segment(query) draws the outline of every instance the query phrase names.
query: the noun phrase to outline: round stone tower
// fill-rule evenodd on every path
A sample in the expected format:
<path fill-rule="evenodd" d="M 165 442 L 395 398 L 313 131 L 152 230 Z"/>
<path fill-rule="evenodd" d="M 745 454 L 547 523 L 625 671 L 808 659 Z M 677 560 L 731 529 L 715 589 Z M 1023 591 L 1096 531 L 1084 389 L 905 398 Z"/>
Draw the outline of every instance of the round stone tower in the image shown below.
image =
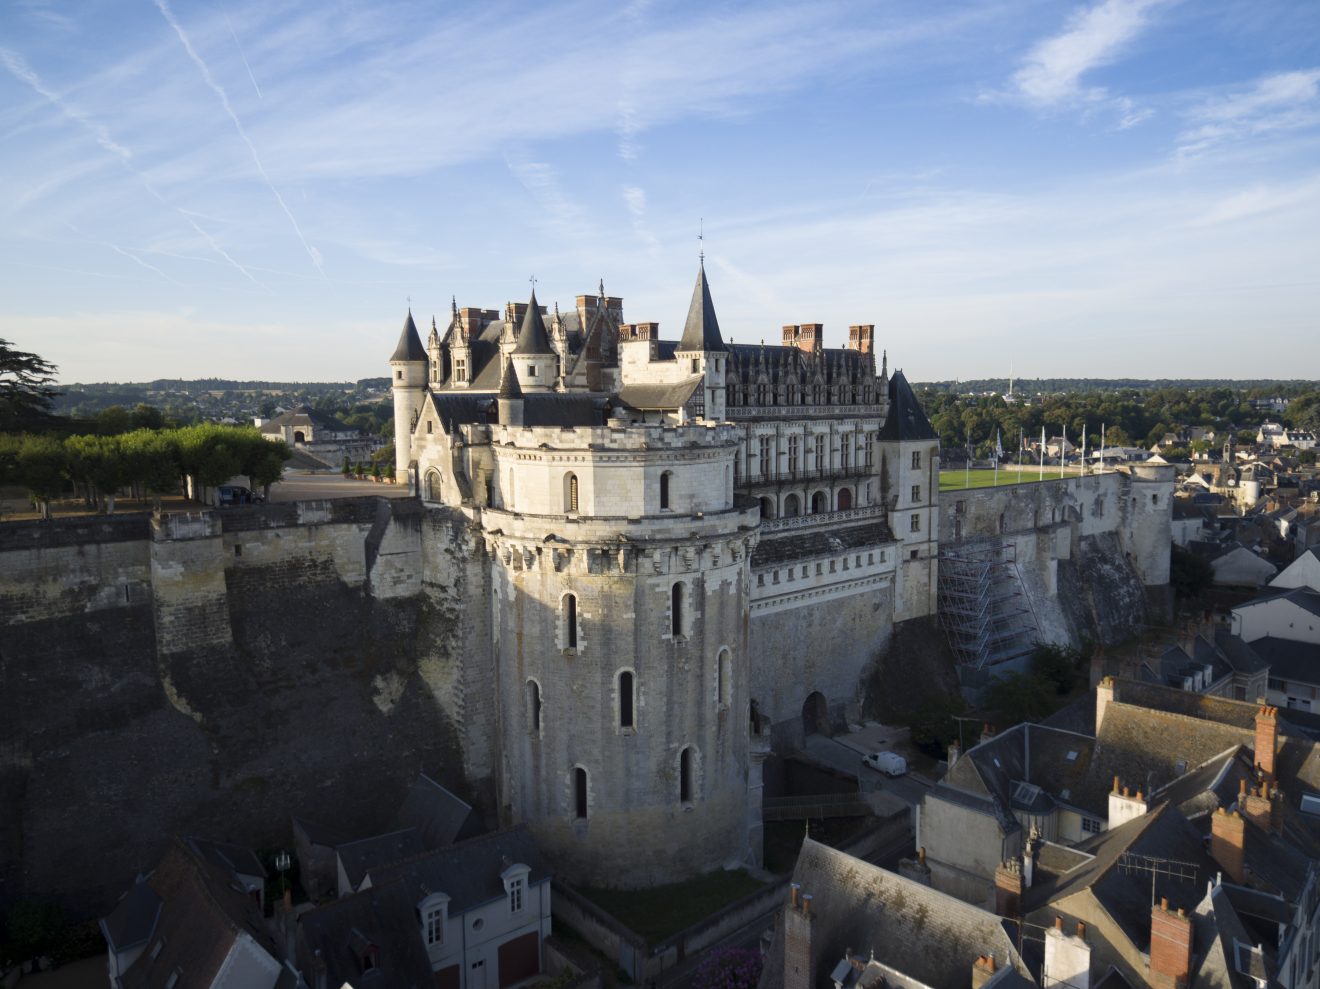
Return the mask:
<path fill-rule="evenodd" d="M 735 501 L 732 482 L 737 427 L 703 424 L 682 426 L 636 425 L 614 420 L 607 426 L 575 428 L 494 426 L 491 435 L 500 507 L 483 509 L 480 523 L 492 561 L 492 620 L 500 712 L 502 813 L 509 822 L 525 822 L 565 876 L 593 885 L 632 887 L 671 881 L 761 855 L 749 838 L 749 754 L 748 629 L 751 551 L 757 539 L 758 509 Z"/>
<path fill-rule="evenodd" d="M 398 343 L 390 361 L 394 406 L 396 481 L 407 481 L 412 460 L 411 447 L 412 432 L 424 400 L 427 383 L 428 354 L 420 339 L 410 309 Z"/>

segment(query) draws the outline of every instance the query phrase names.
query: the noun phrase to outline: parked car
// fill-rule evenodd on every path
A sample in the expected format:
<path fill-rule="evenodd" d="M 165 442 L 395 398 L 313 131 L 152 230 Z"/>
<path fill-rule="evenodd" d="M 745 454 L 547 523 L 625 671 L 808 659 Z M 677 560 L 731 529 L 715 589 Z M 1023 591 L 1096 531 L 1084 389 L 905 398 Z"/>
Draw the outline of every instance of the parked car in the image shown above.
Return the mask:
<path fill-rule="evenodd" d="M 863 756 L 863 764 L 890 777 L 898 777 L 907 774 L 907 764 L 905 758 L 893 752 L 875 752 Z"/>
<path fill-rule="evenodd" d="M 217 501 L 220 506 L 229 506 L 247 504 L 260 503 L 264 500 L 260 494 L 255 494 L 247 487 L 236 485 L 222 485 L 217 490 Z"/>

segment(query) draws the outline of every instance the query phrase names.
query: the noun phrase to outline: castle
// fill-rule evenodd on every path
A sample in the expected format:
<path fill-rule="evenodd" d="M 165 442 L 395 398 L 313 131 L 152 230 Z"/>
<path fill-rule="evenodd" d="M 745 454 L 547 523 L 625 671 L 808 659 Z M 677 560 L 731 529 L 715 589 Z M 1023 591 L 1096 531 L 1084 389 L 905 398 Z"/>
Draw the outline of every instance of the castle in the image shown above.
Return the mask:
<path fill-rule="evenodd" d="M 656 323 L 624 324 L 620 298 L 579 295 L 573 313 L 545 312 L 535 299 L 497 311 L 453 307 L 449 325 L 422 342 L 410 313 L 392 358 L 398 479 L 414 484 L 424 504 L 462 511 L 478 529 L 490 571 L 490 599 L 465 605 L 489 610 L 498 803 L 510 820 L 526 822 L 565 872 L 591 882 L 640 885 L 760 857 L 760 769 L 772 737 L 857 714 L 857 683 L 897 622 L 934 613 L 939 442 L 901 373 L 877 369 L 873 325 L 853 325 L 846 349 L 825 349 L 821 324 L 785 326 L 781 346 L 726 343 L 702 267 L 679 341 L 661 340 Z"/>

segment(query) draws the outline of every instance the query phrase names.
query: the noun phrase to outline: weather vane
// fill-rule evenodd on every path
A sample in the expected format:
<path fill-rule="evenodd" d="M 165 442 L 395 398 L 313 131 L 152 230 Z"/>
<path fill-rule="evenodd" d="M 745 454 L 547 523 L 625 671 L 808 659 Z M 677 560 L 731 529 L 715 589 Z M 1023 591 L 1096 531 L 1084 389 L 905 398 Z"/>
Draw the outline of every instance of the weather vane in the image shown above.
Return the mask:
<path fill-rule="evenodd" d="M 533 293 L 535 289 L 535 285 L 537 281 L 536 277 L 533 275 L 529 277 L 529 282 L 532 286 Z"/>
<path fill-rule="evenodd" d="M 700 260 L 704 263 L 704 218 L 699 218 L 699 232 L 698 239 L 701 246 L 699 253 Z"/>

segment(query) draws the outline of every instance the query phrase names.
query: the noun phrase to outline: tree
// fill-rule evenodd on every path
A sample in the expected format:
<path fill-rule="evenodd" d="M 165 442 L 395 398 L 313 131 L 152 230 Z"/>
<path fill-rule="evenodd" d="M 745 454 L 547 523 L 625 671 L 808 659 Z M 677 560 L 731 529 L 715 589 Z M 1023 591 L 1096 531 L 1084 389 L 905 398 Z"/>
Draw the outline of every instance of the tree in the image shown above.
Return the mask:
<path fill-rule="evenodd" d="M 1196 598 L 1213 584 L 1214 573 L 1210 562 L 1202 557 L 1173 543 L 1170 565 L 1170 583 L 1179 598 Z"/>
<path fill-rule="evenodd" d="M 118 436 L 74 436 L 64 440 L 72 479 L 84 483 L 92 494 L 105 497 L 107 514 L 113 514 L 117 491 L 131 480 L 128 460 L 124 455 Z"/>
<path fill-rule="evenodd" d="M 1078 669 L 1082 656 L 1077 650 L 1067 646 L 1061 646 L 1048 643 L 1041 643 L 1036 647 L 1031 656 L 1030 667 L 1032 676 L 1053 685 L 1057 695 L 1066 695 L 1071 691 L 1077 679 Z"/>
<path fill-rule="evenodd" d="M 1052 685 L 1037 677 L 1014 671 L 992 682 L 982 694 L 985 706 L 998 712 L 1004 724 L 1013 725 L 1023 722 L 1037 722 L 1052 712 L 1054 708 Z"/>
<path fill-rule="evenodd" d="M 159 508 L 159 496 L 177 491 L 181 472 L 178 447 L 175 433 L 141 429 L 119 437 L 121 450 L 125 460 L 130 481 L 156 497 L 156 507 Z"/>
<path fill-rule="evenodd" d="M 692 985 L 697 989 L 753 989 L 758 984 L 763 966 L 763 960 L 759 951 L 730 945 L 712 950 L 701 962 L 693 974 Z"/>
<path fill-rule="evenodd" d="M 25 436 L 18 451 L 17 462 L 17 478 L 20 484 L 28 490 L 39 507 L 42 518 L 47 519 L 51 517 L 50 501 L 62 495 L 66 487 L 67 456 L 63 445 L 56 437 L 44 436 Z"/>
<path fill-rule="evenodd" d="M 56 366 L 34 354 L 15 350 L 7 339 L 0 338 L 0 431 L 17 431 L 42 425 L 49 419 L 52 403 L 58 392 L 54 389 Z"/>
<path fill-rule="evenodd" d="M 341 471 L 345 477 L 350 477 L 353 472 L 353 467 L 349 455 L 344 454 Z"/>
<path fill-rule="evenodd" d="M 261 487 L 263 499 L 269 499 L 271 485 L 279 481 L 282 476 L 285 462 L 293 455 L 283 440 L 277 441 L 258 439 L 260 447 L 251 451 L 249 457 L 245 462 L 243 470 L 249 478 L 250 484 Z"/>

